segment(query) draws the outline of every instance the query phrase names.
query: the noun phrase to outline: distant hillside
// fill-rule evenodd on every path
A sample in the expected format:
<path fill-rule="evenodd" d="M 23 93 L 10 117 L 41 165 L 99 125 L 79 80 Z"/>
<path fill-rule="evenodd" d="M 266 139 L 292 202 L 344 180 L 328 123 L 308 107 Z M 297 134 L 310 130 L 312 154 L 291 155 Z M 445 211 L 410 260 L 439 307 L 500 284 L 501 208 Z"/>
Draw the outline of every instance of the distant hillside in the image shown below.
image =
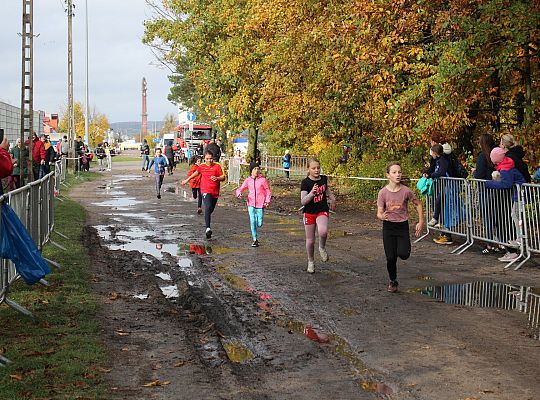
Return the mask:
<path fill-rule="evenodd" d="M 118 122 L 110 123 L 110 127 L 115 131 L 119 132 L 123 135 L 126 135 L 130 137 L 136 137 L 140 134 L 141 126 L 141 122 L 139 121 L 137 122 Z M 164 125 L 164 121 L 148 121 L 148 133 L 159 132 Z"/>

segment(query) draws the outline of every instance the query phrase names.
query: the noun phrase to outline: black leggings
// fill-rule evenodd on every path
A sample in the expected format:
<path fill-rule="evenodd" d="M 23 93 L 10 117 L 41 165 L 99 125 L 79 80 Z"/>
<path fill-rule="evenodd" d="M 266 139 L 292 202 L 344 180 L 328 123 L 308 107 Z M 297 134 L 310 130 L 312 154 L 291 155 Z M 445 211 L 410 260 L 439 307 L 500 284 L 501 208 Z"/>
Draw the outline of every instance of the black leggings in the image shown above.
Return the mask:
<path fill-rule="evenodd" d="M 197 204 L 198 208 L 201 208 L 202 202 L 202 196 L 200 190 L 200 188 L 192 188 L 192 194 L 194 199 L 197 199 Z"/>
<path fill-rule="evenodd" d="M 395 282 L 397 278 L 397 261 L 398 257 L 405 260 L 409 258 L 411 250 L 411 246 L 408 221 L 398 222 L 383 221 L 383 241 L 385 253 L 387 261 L 387 268 L 390 280 Z"/>
<path fill-rule="evenodd" d="M 213 197 L 209 194 L 205 193 L 206 194 L 202 194 L 202 196 L 204 207 L 204 212 L 205 222 L 206 228 L 210 228 L 211 219 L 211 215 L 213 212 L 216 206 L 218 199 Z"/>

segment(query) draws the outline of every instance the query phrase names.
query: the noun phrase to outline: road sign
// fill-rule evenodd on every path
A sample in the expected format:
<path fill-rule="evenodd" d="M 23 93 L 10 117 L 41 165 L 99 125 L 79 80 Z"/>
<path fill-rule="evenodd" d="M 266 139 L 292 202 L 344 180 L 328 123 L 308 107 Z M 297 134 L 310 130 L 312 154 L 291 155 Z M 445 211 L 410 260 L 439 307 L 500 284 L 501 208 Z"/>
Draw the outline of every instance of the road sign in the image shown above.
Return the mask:
<path fill-rule="evenodd" d="M 187 120 L 192 122 L 196 120 L 196 114 L 193 112 L 188 112 L 187 115 Z"/>
<path fill-rule="evenodd" d="M 190 121 L 189 124 L 189 131 L 193 131 L 194 130 L 194 126 L 193 121 Z"/>
<path fill-rule="evenodd" d="M 161 139 L 157 137 L 155 138 L 153 138 L 153 143 L 159 143 Z"/>

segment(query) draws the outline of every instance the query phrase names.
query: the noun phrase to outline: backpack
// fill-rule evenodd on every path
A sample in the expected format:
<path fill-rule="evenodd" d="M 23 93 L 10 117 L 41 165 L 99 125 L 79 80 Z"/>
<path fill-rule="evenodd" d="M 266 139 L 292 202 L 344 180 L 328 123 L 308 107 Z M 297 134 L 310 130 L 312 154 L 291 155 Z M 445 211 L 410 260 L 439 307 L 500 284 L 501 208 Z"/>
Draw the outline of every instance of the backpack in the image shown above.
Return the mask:
<path fill-rule="evenodd" d="M 455 154 L 451 153 L 449 156 L 450 160 L 450 164 L 449 168 L 451 173 L 451 176 L 457 178 L 467 178 L 469 174 L 467 170 L 460 161 Z"/>

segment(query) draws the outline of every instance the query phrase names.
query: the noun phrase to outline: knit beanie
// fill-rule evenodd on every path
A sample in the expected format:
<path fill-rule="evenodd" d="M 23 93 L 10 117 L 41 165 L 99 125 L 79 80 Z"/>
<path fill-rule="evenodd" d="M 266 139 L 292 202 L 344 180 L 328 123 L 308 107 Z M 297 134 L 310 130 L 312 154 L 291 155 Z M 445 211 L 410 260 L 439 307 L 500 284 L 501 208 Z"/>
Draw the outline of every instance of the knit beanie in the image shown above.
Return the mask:
<path fill-rule="evenodd" d="M 259 163 L 252 161 L 252 163 L 251 161 L 249 165 L 249 169 L 250 175 L 255 167 L 260 167 Z"/>
<path fill-rule="evenodd" d="M 448 143 L 445 143 L 442 145 L 443 149 L 443 153 L 448 155 L 449 154 L 452 152 L 452 148 L 451 147 Z"/>
<path fill-rule="evenodd" d="M 497 165 L 498 164 L 502 162 L 505 157 L 506 151 L 506 150 L 500 147 L 495 147 L 491 152 L 490 154 L 490 158 L 493 163 Z"/>

